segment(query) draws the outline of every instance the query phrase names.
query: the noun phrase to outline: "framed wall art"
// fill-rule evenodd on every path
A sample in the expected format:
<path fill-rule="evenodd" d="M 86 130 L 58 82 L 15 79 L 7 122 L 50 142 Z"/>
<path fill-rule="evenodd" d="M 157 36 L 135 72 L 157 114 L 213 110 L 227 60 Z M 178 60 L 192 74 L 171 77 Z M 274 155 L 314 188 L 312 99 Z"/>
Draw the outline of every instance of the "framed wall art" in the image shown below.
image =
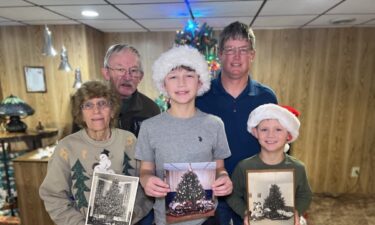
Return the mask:
<path fill-rule="evenodd" d="M 38 92 L 42 93 L 47 91 L 45 75 L 44 67 L 30 66 L 25 66 L 24 68 L 24 72 L 26 87 L 26 91 L 30 93 L 36 92 L 37 94 Z"/>

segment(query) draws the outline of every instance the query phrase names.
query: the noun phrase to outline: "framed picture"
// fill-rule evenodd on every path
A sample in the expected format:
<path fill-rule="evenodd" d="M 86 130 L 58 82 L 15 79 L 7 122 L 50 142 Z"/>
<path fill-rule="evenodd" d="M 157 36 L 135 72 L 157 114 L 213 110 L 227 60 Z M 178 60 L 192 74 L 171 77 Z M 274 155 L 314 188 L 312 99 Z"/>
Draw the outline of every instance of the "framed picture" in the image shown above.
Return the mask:
<path fill-rule="evenodd" d="M 25 80 L 26 86 L 26 91 L 29 92 L 42 92 L 42 93 L 47 91 L 46 84 L 44 67 L 25 66 L 24 69 Z"/>
<path fill-rule="evenodd" d="M 249 216 L 249 223 L 252 225 L 270 224 L 279 225 L 294 225 L 294 216 L 295 198 L 294 187 L 295 183 L 294 176 L 294 169 L 281 169 L 279 170 L 247 170 L 247 207 L 249 212 L 252 212 Z"/>
<path fill-rule="evenodd" d="M 93 177 L 89 201 L 88 212 L 86 218 L 86 225 L 107 224 L 113 224 L 130 225 L 135 202 L 135 199 L 137 192 L 139 178 L 137 177 L 106 173 L 101 173 L 95 172 Z"/>
<path fill-rule="evenodd" d="M 167 195 L 165 199 L 166 215 L 166 220 L 168 224 L 213 216 L 215 211 L 215 198 L 212 191 L 211 185 L 215 181 L 216 171 L 216 162 L 201 162 L 199 163 L 165 163 L 164 166 L 165 181 L 169 184 L 171 191 Z"/>

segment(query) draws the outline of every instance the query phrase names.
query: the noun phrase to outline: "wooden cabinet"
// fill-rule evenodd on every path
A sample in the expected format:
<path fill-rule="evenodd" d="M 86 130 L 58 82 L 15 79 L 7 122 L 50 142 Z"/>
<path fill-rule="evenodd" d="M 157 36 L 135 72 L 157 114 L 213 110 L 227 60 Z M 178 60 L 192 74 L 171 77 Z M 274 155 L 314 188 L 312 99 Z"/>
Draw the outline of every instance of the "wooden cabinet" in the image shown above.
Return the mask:
<path fill-rule="evenodd" d="M 17 201 L 22 225 L 52 225 L 54 224 L 50 218 L 44 207 L 43 201 L 39 198 L 39 187 L 43 181 L 47 171 L 48 158 L 40 159 L 37 158 L 37 151 L 32 151 L 21 156 L 13 160 L 13 164 L 14 168 L 17 193 Z"/>

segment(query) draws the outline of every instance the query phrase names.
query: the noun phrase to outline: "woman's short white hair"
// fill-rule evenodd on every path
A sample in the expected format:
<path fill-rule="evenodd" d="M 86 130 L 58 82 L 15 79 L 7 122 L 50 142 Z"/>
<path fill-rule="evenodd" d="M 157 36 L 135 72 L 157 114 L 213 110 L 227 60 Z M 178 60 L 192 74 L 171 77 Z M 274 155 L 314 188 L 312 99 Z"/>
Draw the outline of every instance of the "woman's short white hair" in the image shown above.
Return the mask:
<path fill-rule="evenodd" d="M 185 66 L 195 70 L 199 77 L 199 79 L 202 84 L 197 93 L 197 97 L 198 96 L 202 95 L 210 89 L 210 81 L 211 83 L 210 75 L 207 63 L 204 56 L 195 48 L 185 45 L 174 47 L 169 50 L 161 55 L 154 63 L 152 67 L 153 73 L 152 77 L 157 88 L 163 95 L 168 95 L 165 89 L 164 84 L 164 80 L 167 74 L 171 72 L 174 69 L 181 66 Z"/>

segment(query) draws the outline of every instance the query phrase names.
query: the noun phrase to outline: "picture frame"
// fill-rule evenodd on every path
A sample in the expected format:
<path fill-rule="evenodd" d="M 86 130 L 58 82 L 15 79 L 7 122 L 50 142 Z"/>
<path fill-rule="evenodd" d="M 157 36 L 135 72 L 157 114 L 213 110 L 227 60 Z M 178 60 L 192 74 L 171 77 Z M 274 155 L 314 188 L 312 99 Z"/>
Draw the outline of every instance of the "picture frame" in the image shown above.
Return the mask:
<path fill-rule="evenodd" d="M 26 92 L 31 93 L 43 93 L 47 92 L 47 88 L 46 84 L 45 73 L 44 67 L 40 66 L 25 66 L 24 69 L 25 84 L 26 88 Z"/>
<path fill-rule="evenodd" d="M 108 224 L 131 225 L 132 217 L 136 197 L 139 179 L 138 177 L 109 173 L 105 173 L 95 172 L 93 176 L 88 208 L 85 225 Z"/>
<path fill-rule="evenodd" d="M 216 199 L 212 190 L 212 185 L 216 178 L 216 162 L 201 162 L 197 163 L 164 163 L 164 181 L 168 184 L 171 190 L 165 198 L 166 223 L 170 224 L 185 221 L 209 217 L 214 215 Z"/>
<path fill-rule="evenodd" d="M 247 170 L 246 173 L 247 195 L 247 209 L 249 213 L 249 224 L 254 225 L 266 224 L 283 225 L 294 225 L 295 223 L 294 219 L 295 199 L 295 175 L 294 169 L 266 169 L 262 170 Z"/>

